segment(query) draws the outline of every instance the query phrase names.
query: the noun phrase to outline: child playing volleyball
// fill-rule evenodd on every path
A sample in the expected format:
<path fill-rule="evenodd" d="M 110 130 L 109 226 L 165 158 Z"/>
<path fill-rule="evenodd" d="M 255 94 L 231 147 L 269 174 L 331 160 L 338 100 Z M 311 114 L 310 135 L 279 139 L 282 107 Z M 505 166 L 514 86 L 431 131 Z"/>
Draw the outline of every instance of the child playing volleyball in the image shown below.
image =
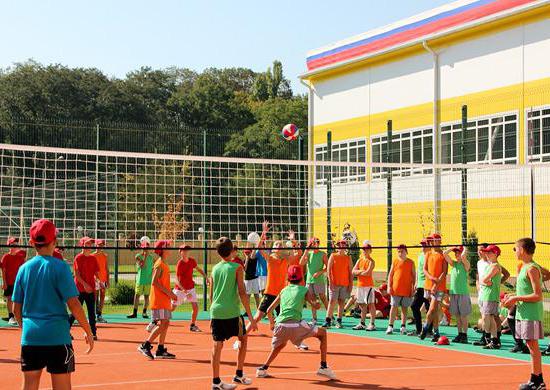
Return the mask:
<path fill-rule="evenodd" d="M 352 272 L 357 278 L 357 292 L 356 301 L 359 305 L 361 312 L 361 318 L 360 323 L 353 328 L 355 330 L 362 330 L 373 331 L 376 329 L 375 324 L 376 315 L 374 279 L 372 275 L 375 265 L 375 261 L 371 258 L 372 248 L 371 244 L 367 241 L 365 241 L 359 259 L 355 265 Z M 365 321 L 368 311 L 370 314 L 370 324 L 366 328 Z"/>
<path fill-rule="evenodd" d="M 15 281 L 13 296 L 14 314 L 22 329 L 21 342 L 21 367 L 24 377 L 23 389 L 39 389 L 41 375 L 44 368 L 51 374 L 53 389 L 71 389 L 71 373 L 75 371 L 75 361 L 68 319 L 67 306 L 85 332 L 85 339 L 88 344 L 86 353 L 90 353 L 94 345 L 92 332 L 78 298 L 79 293 L 76 287 L 68 264 L 52 256 L 56 245 L 57 229 L 51 221 L 42 219 L 34 222 L 30 229 L 30 242 L 36 251 L 36 255 L 21 267 Z"/>
<path fill-rule="evenodd" d="M 541 354 L 538 340 L 544 338 L 544 332 L 542 323 L 544 310 L 542 300 L 542 274 L 540 268 L 533 260 L 536 247 L 535 242 L 530 238 L 523 238 L 516 242 L 514 249 L 517 259 L 523 262 L 516 284 L 517 295 L 510 295 L 505 298 L 504 305 L 510 308 L 516 303 L 516 322 L 515 327 L 517 338 L 525 340 L 530 351 L 532 362 L 532 372 L 529 382 L 523 384 L 518 388 L 521 390 L 542 390 L 546 389 L 542 372 L 542 367 Z"/>
<path fill-rule="evenodd" d="M 14 316 L 12 307 L 13 307 L 11 299 L 13 292 L 14 285 L 18 271 L 25 261 L 25 252 L 20 250 L 16 247 L 19 243 L 19 239 L 15 237 L 9 237 L 6 244 L 10 247 L 8 253 L 2 256 L 0 263 L 0 268 L 2 272 L 3 285 L 3 295 L 6 300 L 6 304 L 8 312 L 8 318 L 6 319 L 10 325 L 14 326 L 18 325 Z"/>
<path fill-rule="evenodd" d="M 329 287 L 329 303 L 327 311 L 326 320 L 322 327 L 330 327 L 334 308 L 338 304 L 338 315 L 336 323 L 336 328 L 342 328 L 342 318 L 346 299 L 350 296 L 353 285 L 353 277 L 352 272 L 353 266 L 351 256 L 346 254 L 348 244 L 346 240 L 341 240 L 337 243 L 338 251 L 330 256 L 328 263 Z"/>
<path fill-rule="evenodd" d="M 315 296 L 305 287 L 299 284 L 303 278 L 302 268 L 297 265 L 289 266 L 288 273 L 288 277 L 289 285 L 283 289 L 268 309 L 268 313 L 271 313 L 276 307 L 280 305 L 280 312 L 276 320 L 276 325 L 273 334 L 271 351 L 265 363 L 256 370 L 256 377 L 268 377 L 268 369 L 271 364 L 286 345 L 289 340 L 294 344 L 300 344 L 306 338 L 314 337 L 320 340 L 320 344 L 321 362 L 317 374 L 332 379 L 337 379 L 334 373 L 327 365 L 327 333 L 325 329 L 312 325 L 308 325 L 302 318 L 302 313 L 304 305 L 306 301 L 313 307 L 319 308 L 320 306 Z"/>
<path fill-rule="evenodd" d="M 468 317 L 471 312 L 471 302 L 468 284 L 468 273 L 470 269 L 470 264 L 467 258 L 467 251 L 465 247 L 454 247 L 447 250 L 443 253 L 447 262 L 451 266 L 450 279 L 450 313 L 456 318 L 458 334 L 452 341 L 456 343 L 468 344 L 468 339 L 467 335 L 468 327 Z M 449 255 L 452 251 L 455 257 L 453 260 Z"/>
<path fill-rule="evenodd" d="M 98 274 L 98 278 L 96 281 L 96 306 L 97 322 L 102 323 L 106 323 L 106 320 L 102 316 L 102 312 L 104 305 L 106 289 L 109 287 L 109 274 L 108 259 L 107 254 L 102 250 L 105 246 L 105 241 L 101 239 L 96 240 L 96 245 L 97 249 L 93 254 L 97 261 L 99 270 Z"/>
<path fill-rule="evenodd" d="M 196 269 L 209 284 L 209 281 L 205 273 L 197 264 L 196 260 L 188 255 L 191 248 L 189 245 L 184 244 L 179 247 L 180 258 L 177 263 L 176 272 L 177 277 L 176 286 L 173 292 L 175 293 L 178 298 L 176 304 L 177 306 L 187 302 L 191 303 L 192 307 L 192 317 L 190 327 L 190 332 L 202 332 L 196 325 L 196 321 L 198 312 L 197 296 L 195 290 L 195 283 L 193 279 L 193 271 Z"/>
<path fill-rule="evenodd" d="M 166 248 L 170 246 L 170 242 L 166 240 L 160 240 L 155 243 L 154 249 L 155 253 L 159 256 L 154 265 L 151 295 L 152 320 L 156 325 L 146 341 L 138 347 L 138 351 L 151 360 L 156 359 L 174 359 L 176 356 L 168 352 L 164 345 L 165 340 L 172 315 L 172 300 L 176 301 L 177 297 L 172 291 L 170 287 L 170 270 L 166 262 L 169 252 Z M 158 336 L 159 340 L 158 346 L 155 355 L 152 354 L 152 344 Z"/>
<path fill-rule="evenodd" d="M 233 383 L 249 385 L 253 382 L 243 374 L 243 370 L 247 349 L 247 336 L 244 319 L 241 315 L 240 303 L 242 303 L 250 321 L 249 330 L 257 330 L 257 324 L 251 313 L 249 302 L 244 283 L 244 271 L 242 267 L 232 261 L 231 253 L 234 245 L 228 237 L 221 237 L 216 244 L 216 250 L 222 260 L 213 267 L 210 284 L 210 295 L 211 303 L 210 312 L 213 343 L 212 358 L 211 362 L 213 375 L 212 389 L 234 389 L 237 385 L 223 383 L 220 378 L 220 362 L 224 341 L 228 340 L 233 337 L 238 337 L 240 344 L 236 373 L 233 379 Z"/>
<path fill-rule="evenodd" d="M 388 277 L 388 291 L 391 296 L 391 306 L 389 323 L 386 334 L 392 334 L 394 322 L 397 316 L 398 309 L 401 308 L 401 334 L 406 335 L 407 308 L 412 304 L 416 278 L 414 261 L 407 257 L 408 251 L 406 245 L 402 244 L 397 247 L 398 256 L 392 263 Z"/>
<path fill-rule="evenodd" d="M 306 249 L 300 261 L 302 267 L 306 266 L 307 268 L 306 286 L 311 293 L 320 299 L 324 306 L 328 309 L 328 303 L 326 295 L 325 273 L 326 273 L 328 262 L 327 256 L 325 252 L 319 250 L 320 240 L 313 236 L 309 241 Z M 317 309 L 312 307 L 313 324 L 317 324 Z"/>
<path fill-rule="evenodd" d="M 149 318 L 147 314 L 147 310 L 149 303 L 149 299 L 151 288 L 154 259 L 154 255 L 150 253 L 150 242 L 148 237 L 143 237 L 140 241 L 141 253 L 139 253 L 135 256 L 136 276 L 136 280 L 133 312 L 126 318 L 137 318 L 137 313 L 141 295 L 144 295 L 144 303 L 142 315 L 143 318 Z"/>
<path fill-rule="evenodd" d="M 489 343 L 482 347 L 485 349 L 500 349 L 500 343 L 496 333 L 498 332 L 496 319 L 499 315 L 500 289 L 500 285 L 502 277 L 501 267 L 498 263 L 498 258 L 501 252 L 499 247 L 495 245 L 490 245 L 482 250 L 486 253 L 489 265 L 486 269 L 485 273 L 482 277 L 481 292 L 480 296 L 482 300 L 481 314 L 483 321 L 483 327 L 485 332 L 489 333 L 491 338 Z"/>

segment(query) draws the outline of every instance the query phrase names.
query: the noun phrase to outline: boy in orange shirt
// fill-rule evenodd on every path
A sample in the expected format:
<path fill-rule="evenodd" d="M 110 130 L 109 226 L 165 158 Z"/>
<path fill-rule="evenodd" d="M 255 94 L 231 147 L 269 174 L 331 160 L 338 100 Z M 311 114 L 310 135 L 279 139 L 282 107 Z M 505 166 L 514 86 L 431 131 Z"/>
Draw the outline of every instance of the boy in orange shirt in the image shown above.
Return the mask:
<path fill-rule="evenodd" d="M 338 315 L 336 324 L 336 328 L 343 328 L 342 319 L 346 299 L 350 296 L 353 286 L 353 277 L 352 272 L 353 266 L 351 257 L 346 252 L 348 244 L 346 240 L 341 240 L 337 243 L 338 249 L 337 253 L 333 253 L 330 257 L 328 261 L 329 291 L 329 302 L 327 310 L 326 319 L 322 327 L 329 328 L 331 325 L 334 306 L 338 303 Z"/>
<path fill-rule="evenodd" d="M 420 339 L 425 339 L 432 326 L 434 335 L 432 341 L 437 342 L 440 336 L 439 331 L 440 308 L 441 302 L 444 296 L 446 288 L 447 263 L 441 249 L 441 234 L 435 233 L 428 237 L 428 243 L 432 248 L 431 252 L 427 253 L 424 265 L 425 283 L 425 295 L 430 301 L 430 305 L 426 317 L 426 322 L 420 335 Z"/>
<path fill-rule="evenodd" d="M 109 274 L 108 259 L 107 254 L 102 250 L 105 246 L 105 241 L 99 238 L 96 242 L 96 250 L 93 254 L 97 261 L 99 269 L 98 276 L 96 280 L 96 305 L 97 323 L 104 323 L 108 322 L 102 317 L 102 311 L 104 304 L 106 289 L 109 288 Z"/>
<path fill-rule="evenodd" d="M 362 330 L 373 331 L 377 328 L 375 326 L 376 310 L 376 303 L 374 283 L 372 273 L 375 266 L 375 261 L 371 258 L 372 248 L 371 244 L 367 241 L 363 243 L 363 247 L 359 258 L 352 271 L 353 275 L 357 277 L 357 296 L 356 301 L 360 308 L 361 312 L 361 318 L 360 323 L 353 328 L 355 330 Z M 367 314 L 367 309 L 370 314 L 370 323 L 368 327 L 365 326 L 365 321 Z"/>
<path fill-rule="evenodd" d="M 415 265 L 411 259 L 407 257 L 408 253 L 406 245 L 402 244 L 397 247 L 398 257 L 393 260 L 388 277 L 388 291 L 391 296 L 391 306 L 389 323 L 386 334 L 393 334 L 393 327 L 399 307 L 401 308 L 401 334 L 406 335 L 407 308 L 411 306 L 413 299 L 415 288 L 415 282 L 416 278 Z"/>
<path fill-rule="evenodd" d="M 168 352 L 164 345 L 172 314 L 172 300 L 176 301 L 177 297 L 172 291 L 170 285 L 170 271 L 169 266 L 165 262 L 169 254 L 168 248 L 171 243 L 167 240 L 160 240 L 155 243 L 154 252 L 159 256 L 154 265 L 153 272 L 153 278 L 150 298 L 152 313 L 152 320 L 156 325 L 146 341 L 138 346 L 138 351 L 151 360 L 156 359 L 174 359 L 176 356 Z M 152 344 L 157 337 L 159 338 L 157 350 L 153 357 L 152 351 Z"/>

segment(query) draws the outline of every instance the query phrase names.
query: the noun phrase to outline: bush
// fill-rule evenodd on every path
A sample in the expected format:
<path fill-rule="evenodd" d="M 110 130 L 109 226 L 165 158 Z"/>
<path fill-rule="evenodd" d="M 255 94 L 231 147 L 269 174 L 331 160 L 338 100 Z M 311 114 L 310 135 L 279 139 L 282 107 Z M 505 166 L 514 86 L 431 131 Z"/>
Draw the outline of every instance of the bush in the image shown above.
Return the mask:
<path fill-rule="evenodd" d="M 133 283 L 125 282 L 126 281 L 121 281 L 117 284 L 110 287 L 107 293 L 111 304 L 116 305 L 124 305 L 133 304 L 134 297 L 135 293 L 135 288 Z"/>

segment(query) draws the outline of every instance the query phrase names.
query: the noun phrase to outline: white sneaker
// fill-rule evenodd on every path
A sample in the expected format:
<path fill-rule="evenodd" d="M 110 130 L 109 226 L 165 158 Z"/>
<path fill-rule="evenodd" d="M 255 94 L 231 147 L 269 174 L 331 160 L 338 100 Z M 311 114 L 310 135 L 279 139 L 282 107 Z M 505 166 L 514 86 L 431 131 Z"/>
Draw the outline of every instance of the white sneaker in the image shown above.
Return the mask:
<path fill-rule="evenodd" d="M 229 390 L 237 388 L 237 385 L 235 384 L 229 384 L 222 382 L 218 384 L 212 384 L 212 387 L 210 388 L 217 390 Z"/>
<path fill-rule="evenodd" d="M 376 330 L 376 326 L 375 325 L 371 323 L 371 324 L 368 325 L 366 329 L 368 331 L 374 331 Z"/>
<path fill-rule="evenodd" d="M 401 335 L 406 335 L 407 333 L 406 327 L 401 327 L 400 332 Z"/>
<path fill-rule="evenodd" d="M 336 376 L 334 372 L 328 367 L 324 368 L 319 368 L 318 372 L 317 370 L 317 375 L 327 377 L 331 379 L 336 379 Z"/>
<path fill-rule="evenodd" d="M 240 349 L 241 345 L 240 341 L 237 340 L 233 345 L 233 349 L 236 351 L 238 351 Z"/>
<path fill-rule="evenodd" d="M 14 318 L 16 317 L 12 317 L 10 318 L 9 319 L 8 324 L 12 326 L 18 326 L 18 323 L 16 319 Z"/>
<path fill-rule="evenodd" d="M 314 319 L 309 323 L 311 327 L 312 326 L 316 326 L 317 325 L 317 321 L 318 320 Z"/>
<path fill-rule="evenodd" d="M 248 385 L 252 384 L 252 379 L 251 379 L 247 377 L 243 374 L 243 376 L 242 377 L 234 376 L 233 381 L 233 383 Z"/>
<path fill-rule="evenodd" d="M 146 330 L 149 334 L 150 333 L 155 329 L 156 325 L 155 323 L 151 322 L 146 326 Z"/>
<path fill-rule="evenodd" d="M 270 376 L 267 370 L 260 367 L 261 368 L 257 368 L 256 373 L 256 377 L 259 378 L 266 378 Z"/>
<path fill-rule="evenodd" d="M 387 335 L 393 334 L 393 328 L 392 326 L 388 326 L 386 332 Z"/>
<path fill-rule="evenodd" d="M 308 344 L 307 346 L 305 343 L 301 343 L 300 345 L 296 345 L 295 347 L 300 350 L 306 351 L 309 350 Z"/>

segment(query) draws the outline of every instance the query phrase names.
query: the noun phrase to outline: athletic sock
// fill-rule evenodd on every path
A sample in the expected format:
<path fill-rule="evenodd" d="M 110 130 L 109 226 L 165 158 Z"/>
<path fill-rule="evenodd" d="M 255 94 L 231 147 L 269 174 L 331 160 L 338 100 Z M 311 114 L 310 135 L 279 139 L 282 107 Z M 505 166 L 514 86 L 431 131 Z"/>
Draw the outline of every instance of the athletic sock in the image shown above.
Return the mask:
<path fill-rule="evenodd" d="M 263 365 L 259 368 L 263 370 L 268 370 L 269 366 L 264 364 L 265 365 Z"/>
<path fill-rule="evenodd" d="M 538 386 L 539 385 L 543 383 L 543 379 L 542 374 L 537 375 L 535 374 L 531 374 L 530 382 L 531 382 Z"/>
<path fill-rule="evenodd" d="M 217 385 L 221 383 L 221 379 L 218 377 L 214 378 L 213 379 L 213 384 Z"/>
<path fill-rule="evenodd" d="M 337 318 L 337 322 L 340 323 L 342 323 L 342 318 Z"/>
<path fill-rule="evenodd" d="M 365 326 L 365 321 L 360 321 L 360 324 L 363 326 Z"/>
<path fill-rule="evenodd" d="M 159 344 L 157 349 L 160 350 L 164 350 L 164 345 L 163 344 Z"/>
<path fill-rule="evenodd" d="M 147 348 L 151 348 L 151 344 L 147 339 L 143 344 L 143 346 Z"/>
<path fill-rule="evenodd" d="M 327 324 L 331 324 L 332 322 L 332 318 L 328 317 L 327 316 L 325 320 Z"/>
<path fill-rule="evenodd" d="M 8 313 L 8 318 L 10 319 L 14 317 L 14 314 L 12 313 Z"/>
<path fill-rule="evenodd" d="M 327 364 L 327 362 L 325 361 L 321 361 L 320 367 L 323 368 L 323 369 L 328 367 Z"/>
<path fill-rule="evenodd" d="M 243 377 L 244 373 L 243 375 L 243 370 L 238 370 L 237 368 L 236 372 L 236 376 L 240 378 Z"/>

